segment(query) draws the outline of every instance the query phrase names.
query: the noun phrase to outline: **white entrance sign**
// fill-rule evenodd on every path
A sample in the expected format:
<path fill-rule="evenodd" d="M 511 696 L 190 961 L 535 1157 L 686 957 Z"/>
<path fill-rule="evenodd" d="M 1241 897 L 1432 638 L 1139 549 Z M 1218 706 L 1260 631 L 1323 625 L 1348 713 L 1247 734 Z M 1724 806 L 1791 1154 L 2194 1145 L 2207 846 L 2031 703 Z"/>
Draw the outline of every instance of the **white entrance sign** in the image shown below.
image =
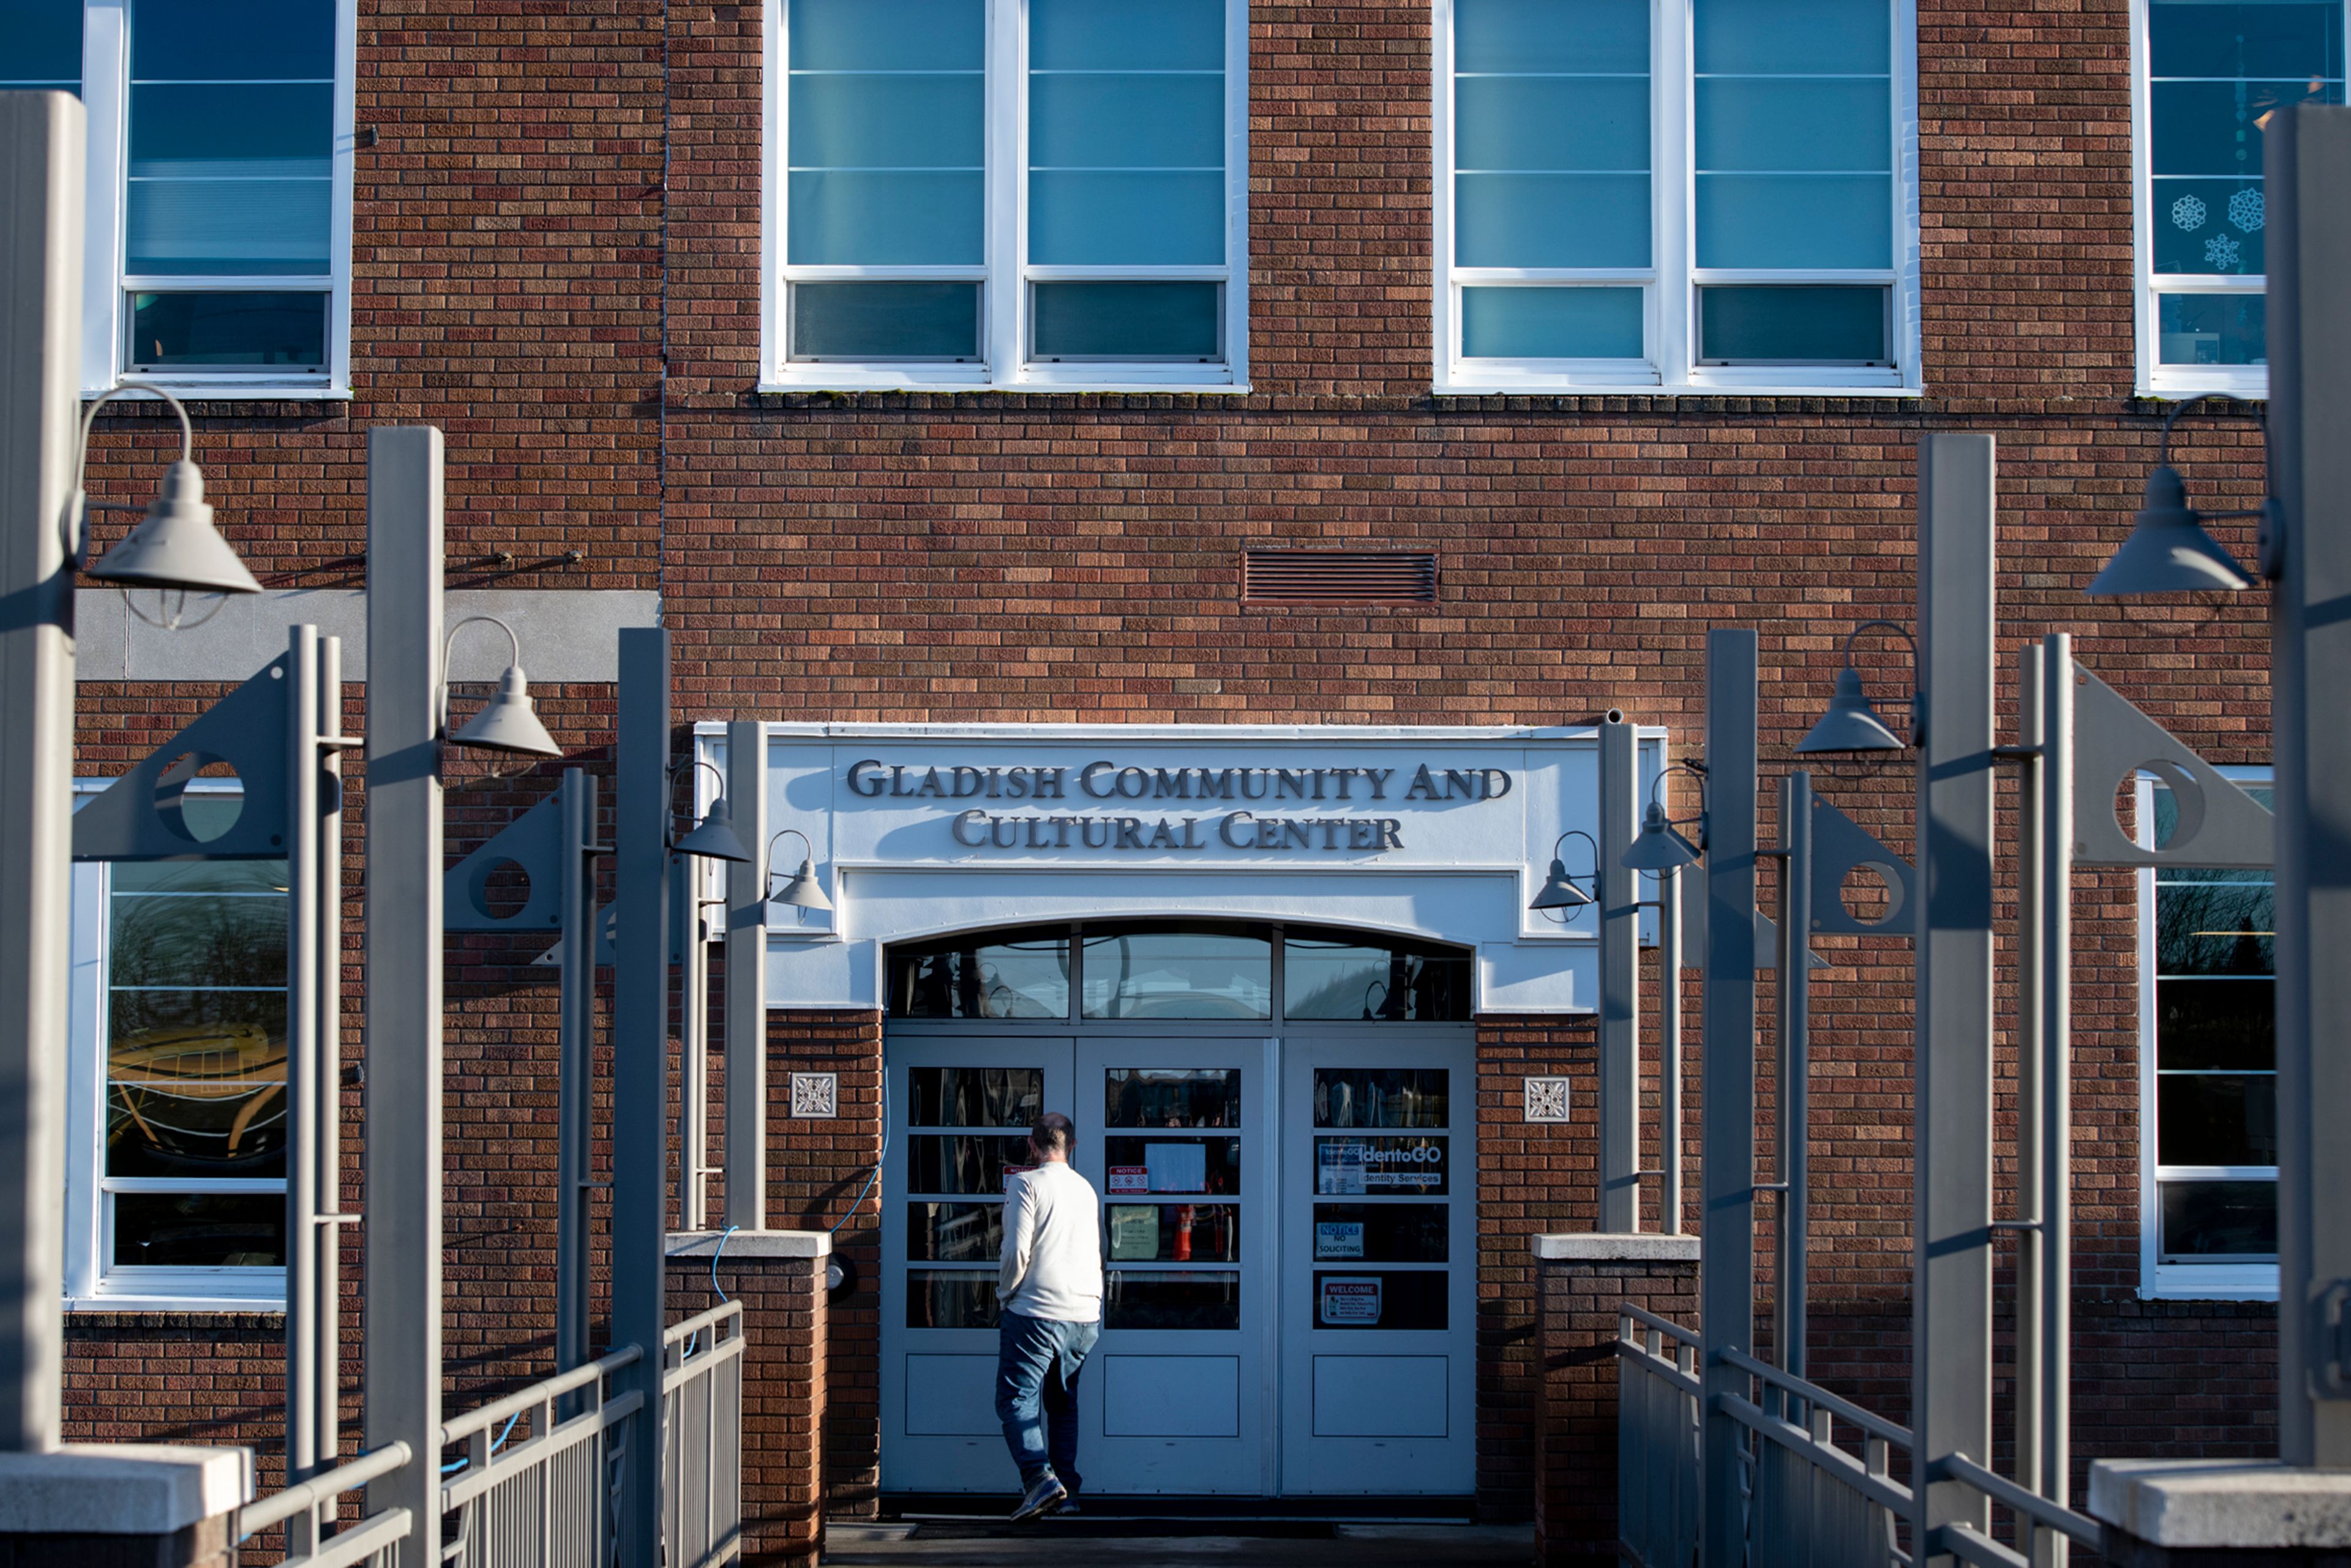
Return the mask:
<path fill-rule="evenodd" d="M 1142 916 L 1328 925 L 1437 941 L 1475 949 L 1477 1011 L 1586 1013 L 1596 1004 L 1596 914 L 1555 922 L 1528 909 L 1562 833 L 1597 830 L 1597 742 L 1591 727 L 890 726 L 767 725 L 768 806 L 771 827 L 806 833 L 832 910 L 769 908 L 769 994 L 778 1007 L 880 1007 L 882 949 L 890 943 L 1023 923 Z M 705 726 L 697 737 L 701 758 L 724 764 L 724 726 Z M 1644 738 L 1644 778 L 1662 764 L 1663 737 Z"/>

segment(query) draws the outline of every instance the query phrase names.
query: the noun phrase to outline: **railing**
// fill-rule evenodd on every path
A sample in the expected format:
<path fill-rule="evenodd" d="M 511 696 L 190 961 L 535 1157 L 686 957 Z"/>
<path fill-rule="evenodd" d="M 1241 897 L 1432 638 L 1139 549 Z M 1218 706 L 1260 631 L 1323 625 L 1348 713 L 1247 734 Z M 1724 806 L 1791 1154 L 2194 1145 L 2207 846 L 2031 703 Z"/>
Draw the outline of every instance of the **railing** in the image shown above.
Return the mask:
<path fill-rule="evenodd" d="M 668 1329 L 664 1335 L 662 1479 L 664 1539 L 669 1568 L 708 1568 L 737 1559 L 741 1550 L 742 1306 L 727 1302 Z"/>
<path fill-rule="evenodd" d="M 1626 1303 L 1622 1307 L 1617 1347 L 1619 1374 L 1619 1531 L 1621 1549 L 1639 1568 L 1686 1568 L 1693 1561 L 1698 1542 L 1700 1490 L 1698 1412 L 1701 1386 L 1695 1372 L 1698 1343 L 1694 1333 Z"/>
<path fill-rule="evenodd" d="M 1822 1388 L 1740 1352 L 1725 1350 L 1720 1359 L 1747 1377 L 1750 1396 L 1722 1394 L 1718 1407 L 1745 1429 L 1746 1531 L 1749 1562 L 1775 1568 L 1905 1568 L 1914 1560 L 1903 1540 L 1916 1531 L 1917 1496 L 1893 1474 L 1896 1452 L 1913 1459 L 1913 1433 Z M 1620 1307 L 1619 1532 L 1625 1555 L 1646 1568 L 1683 1568 L 1693 1561 L 1698 1542 L 1701 1475 L 1699 1343 L 1698 1333 L 1625 1303 Z M 2095 1521 L 2006 1479 L 1963 1455 L 1952 1455 L 1934 1467 L 1934 1481 L 1965 1485 L 2006 1516 L 2017 1540 L 2028 1540 L 2036 1527 L 2095 1549 L 2100 1534 Z M 1927 1555 L 1949 1554 L 1981 1568 L 2032 1568 L 2032 1557 L 1968 1524 L 1953 1522 L 1935 1531 Z"/>
<path fill-rule="evenodd" d="M 327 1537 L 328 1521 L 320 1516 L 340 1495 L 402 1469 L 413 1456 L 406 1442 L 395 1442 L 240 1510 L 237 1530 L 245 1536 L 284 1522 L 287 1527 L 287 1552 L 281 1568 L 353 1568 L 360 1564 L 390 1563 L 392 1549 L 411 1537 L 413 1522 L 410 1511 L 401 1507 L 360 1519 L 338 1535 Z"/>
<path fill-rule="evenodd" d="M 1889 1474 L 1893 1448 L 1911 1449 L 1911 1432 L 1820 1388 L 1741 1353 L 1725 1350 L 1722 1360 L 1750 1376 L 1756 1399 L 1724 1394 L 1720 1406 L 1751 1434 L 1744 1456 L 1749 1494 L 1748 1540 L 1774 1542 L 1774 1562 L 1851 1568 L 1890 1568 L 1911 1562 L 1900 1546 L 1896 1523 L 1912 1517 L 1913 1492 Z M 1835 1441 L 1838 1422 L 1858 1430 L 1859 1455 Z"/>
<path fill-rule="evenodd" d="M 463 1457 L 444 1466 L 441 1557 L 457 1568 L 564 1568 L 610 1563 L 620 1525 L 621 1483 L 632 1416 L 643 1406 L 641 1393 L 610 1394 L 606 1385 L 614 1373 L 641 1360 L 642 1350 L 632 1344 L 452 1420 L 441 1427 L 444 1448 L 463 1446 Z"/>

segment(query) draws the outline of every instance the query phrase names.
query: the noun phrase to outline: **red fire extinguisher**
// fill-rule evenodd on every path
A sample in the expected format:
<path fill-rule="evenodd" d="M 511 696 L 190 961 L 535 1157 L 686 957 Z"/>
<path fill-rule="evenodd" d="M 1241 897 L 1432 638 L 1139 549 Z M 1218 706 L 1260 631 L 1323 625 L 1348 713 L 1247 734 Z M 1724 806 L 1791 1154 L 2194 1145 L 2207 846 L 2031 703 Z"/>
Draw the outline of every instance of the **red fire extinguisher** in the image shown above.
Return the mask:
<path fill-rule="evenodd" d="M 1186 1261 L 1191 1260 L 1195 1207 L 1186 1205 L 1178 1207 L 1176 1215 L 1176 1228 L 1174 1244 L 1173 1261 Z"/>

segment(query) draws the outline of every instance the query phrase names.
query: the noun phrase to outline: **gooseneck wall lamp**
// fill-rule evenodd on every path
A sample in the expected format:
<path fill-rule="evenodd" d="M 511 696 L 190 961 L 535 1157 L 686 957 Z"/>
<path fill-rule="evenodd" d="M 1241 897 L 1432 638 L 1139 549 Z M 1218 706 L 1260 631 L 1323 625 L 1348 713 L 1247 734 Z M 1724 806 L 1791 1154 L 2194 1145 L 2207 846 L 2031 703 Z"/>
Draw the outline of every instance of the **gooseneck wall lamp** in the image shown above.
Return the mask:
<path fill-rule="evenodd" d="M 1642 829 L 1620 860 L 1622 865 L 1634 871 L 1662 873 L 1694 863 L 1700 858 L 1706 841 L 1705 816 L 1705 776 L 1701 767 L 1679 762 L 1661 771 L 1653 781 Z M 1698 779 L 1702 797 L 1699 815 L 1677 821 L 1669 818 L 1656 793 L 1667 777 L 1677 771 L 1687 772 Z M 1699 834 L 1695 843 L 1678 831 L 1684 825 L 1697 825 Z"/>
<path fill-rule="evenodd" d="M 2183 479 L 2168 461 L 2168 443 L 2173 424 L 2192 404 L 2223 394 L 2205 393 L 2182 401 L 2166 418 L 2160 437 L 2158 466 L 2149 474 L 2132 533 L 2085 591 L 2090 596 L 2129 596 L 2217 590 L 2236 591 L 2251 586 L 2252 579 L 2232 555 L 2211 537 L 2203 525 L 2211 518 L 2261 517 L 2265 573 L 2270 573 L 2270 557 L 2282 535 L 2276 498 L 2269 497 L 2257 508 L 2200 514 L 2188 504 Z"/>
<path fill-rule="evenodd" d="M 193 458 L 193 425 L 181 401 L 159 388 L 125 385 L 108 391 L 90 402 L 81 423 L 69 516 L 65 519 L 65 549 L 68 559 L 79 566 L 88 540 L 87 512 L 112 505 L 89 502 L 84 486 L 91 428 L 99 410 L 112 400 L 136 392 L 154 395 L 169 404 L 182 425 L 182 453 L 170 466 L 142 520 L 99 561 L 84 569 L 90 577 L 123 589 L 127 606 L 142 620 L 170 630 L 200 623 L 218 609 L 217 603 L 195 622 L 184 620 L 187 593 L 254 594 L 262 587 L 213 525 L 214 509 L 204 502 L 204 476 Z M 180 597 L 151 616 L 129 598 L 133 589 L 150 589 Z"/>
<path fill-rule="evenodd" d="M 773 835 L 768 846 L 768 872 L 764 883 L 768 902 L 803 909 L 831 911 L 834 906 L 813 871 L 813 843 L 798 830 L 785 829 Z M 785 836 L 799 837 L 807 852 L 798 870 L 778 892 L 775 887 L 774 847 Z"/>
<path fill-rule="evenodd" d="M 1893 622 L 1869 621 L 1855 628 L 1846 637 L 1842 664 L 1829 709 L 1794 747 L 1799 754 L 1851 753 L 1905 749 L 1921 740 L 1924 729 L 1923 700 L 1915 678 L 1918 664 L 1917 644 L 1909 632 Z M 1862 679 L 1853 662 L 1853 645 L 1865 632 L 1883 628 L 1901 637 L 1910 649 L 1914 681 L 1908 701 L 1908 739 L 1904 738 L 1884 721 L 1867 699 Z"/>
<path fill-rule="evenodd" d="M 753 857 L 733 829 L 731 805 L 723 792 L 715 798 L 706 811 L 685 834 L 673 838 L 669 847 L 674 853 L 737 863 L 752 863 Z M 698 758 L 678 768 L 672 779 L 707 769 L 718 778 L 723 791 L 726 778 L 715 765 Z"/>
<path fill-rule="evenodd" d="M 1544 883 L 1531 902 L 1530 910 L 1540 912 L 1567 910 L 1566 915 L 1554 917 L 1562 925 L 1574 920 L 1577 912 L 1595 903 L 1598 881 L 1598 845 L 1590 835 L 1573 829 L 1558 836 Z M 1593 869 L 1587 879 L 1593 886 L 1590 893 L 1567 871 L 1558 852 L 1570 837 L 1583 839 L 1591 848 Z"/>
<path fill-rule="evenodd" d="M 564 753 L 537 717 L 519 662 L 519 642 L 512 628 L 496 616 L 477 615 L 462 620 L 450 629 L 444 642 L 439 696 L 441 726 L 451 746 L 538 757 L 560 757 Z M 508 636 L 512 660 L 500 676 L 497 688 L 486 703 L 459 730 L 448 734 L 449 681 L 447 674 L 450 653 L 458 632 L 475 622 L 495 625 Z"/>

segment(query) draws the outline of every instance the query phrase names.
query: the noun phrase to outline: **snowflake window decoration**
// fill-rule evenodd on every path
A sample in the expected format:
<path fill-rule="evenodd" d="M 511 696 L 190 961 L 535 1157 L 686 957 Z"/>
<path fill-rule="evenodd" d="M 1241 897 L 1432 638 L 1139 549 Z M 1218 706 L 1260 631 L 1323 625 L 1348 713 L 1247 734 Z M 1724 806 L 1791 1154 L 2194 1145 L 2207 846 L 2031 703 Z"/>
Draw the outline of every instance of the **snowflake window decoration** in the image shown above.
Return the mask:
<path fill-rule="evenodd" d="M 2262 231 L 2265 221 L 2265 205 L 2263 193 L 2261 190 L 2248 187 L 2234 193 L 2228 201 L 2227 212 L 2230 222 L 2238 229 L 2248 234 Z"/>
<path fill-rule="evenodd" d="M 2204 255 L 2208 264 L 2218 268 L 2231 268 L 2239 264 L 2241 250 L 2240 243 L 2230 235 L 2219 235 L 2206 241 Z"/>
<path fill-rule="evenodd" d="M 2208 215 L 2208 208 L 2202 200 L 2193 195 L 2182 195 L 2171 206 L 2171 217 L 2176 226 L 2184 231 L 2191 232 L 2202 226 Z"/>

